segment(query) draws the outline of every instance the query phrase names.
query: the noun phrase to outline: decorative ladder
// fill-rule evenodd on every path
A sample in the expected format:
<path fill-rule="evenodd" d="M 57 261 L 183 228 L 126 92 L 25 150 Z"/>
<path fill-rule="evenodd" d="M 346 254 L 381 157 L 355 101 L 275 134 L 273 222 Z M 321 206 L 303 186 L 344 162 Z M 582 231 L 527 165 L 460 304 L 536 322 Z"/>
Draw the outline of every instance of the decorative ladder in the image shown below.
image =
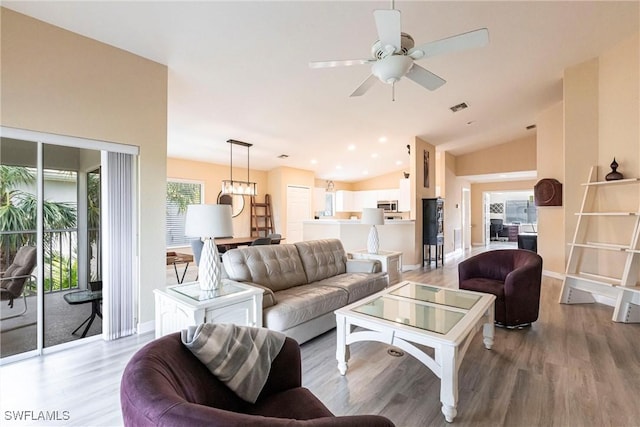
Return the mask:
<path fill-rule="evenodd" d="M 270 194 L 266 194 L 264 203 L 257 203 L 255 196 L 251 196 L 251 236 L 260 237 L 265 237 L 269 234 L 274 232 L 270 198 Z"/>
<path fill-rule="evenodd" d="M 612 320 L 617 322 L 632 323 L 640 323 L 640 287 L 637 282 L 640 266 L 640 202 L 635 211 L 620 212 L 599 210 L 596 206 L 598 191 L 616 192 L 613 189 L 634 184 L 640 184 L 640 178 L 635 178 L 610 181 L 597 181 L 597 167 L 593 166 L 590 172 L 588 182 L 584 184 L 585 189 L 580 212 L 576 214 L 578 218 L 572 244 L 570 242 L 570 250 L 559 303 L 571 304 L 596 302 L 594 295 L 607 297 L 616 300 Z M 624 266 L 621 277 L 611 277 L 599 274 L 594 270 L 594 263 L 589 264 L 585 251 L 604 251 L 616 253 L 624 258 Z M 628 243 L 617 243 L 588 241 L 589 224 L 601 217 L 612 230 L 617 228 L 618 234 L 623 226 L 631 226 Z M 618 200 L 624 199 L 624 195 L 618 195 Z"/>

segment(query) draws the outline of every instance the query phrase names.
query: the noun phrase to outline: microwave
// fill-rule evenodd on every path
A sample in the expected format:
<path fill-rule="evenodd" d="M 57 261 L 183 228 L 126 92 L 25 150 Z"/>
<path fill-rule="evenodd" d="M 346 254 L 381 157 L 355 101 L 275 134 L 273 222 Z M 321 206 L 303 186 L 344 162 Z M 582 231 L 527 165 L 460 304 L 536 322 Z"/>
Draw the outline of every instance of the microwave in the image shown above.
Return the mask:
<path fill-rule="evenodd" d="M 382 209 L 385 213 L 390 212 L 398 212 L 398 201 L 396 200 L 393 200 L 389 201 L 378 201 L 377 204 L 377 208 Z"/>

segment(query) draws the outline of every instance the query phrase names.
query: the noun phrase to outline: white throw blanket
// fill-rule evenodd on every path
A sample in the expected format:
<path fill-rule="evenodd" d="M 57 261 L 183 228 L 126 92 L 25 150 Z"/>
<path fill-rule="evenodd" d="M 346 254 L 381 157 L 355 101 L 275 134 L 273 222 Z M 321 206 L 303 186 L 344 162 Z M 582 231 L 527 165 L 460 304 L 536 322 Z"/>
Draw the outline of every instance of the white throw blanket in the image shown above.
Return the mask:
<path fill-rule="evenodd" d="M 214 375 L 245 401 L 255 403 L 268 377 L 272 362 L 279 353 L 285 341 L 285 335 L 279 332 L 269 330 L 265 328 L 258 328 L 225 324 L 218 324 L 204 323 L 181 331 L 182 342 Z"/>

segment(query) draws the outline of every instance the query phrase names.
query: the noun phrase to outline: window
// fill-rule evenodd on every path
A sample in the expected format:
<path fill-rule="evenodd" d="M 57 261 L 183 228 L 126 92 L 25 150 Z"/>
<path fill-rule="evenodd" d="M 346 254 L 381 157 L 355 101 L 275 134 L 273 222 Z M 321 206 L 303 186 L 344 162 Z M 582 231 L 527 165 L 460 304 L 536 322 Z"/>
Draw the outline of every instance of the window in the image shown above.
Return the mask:
<path fill-rule="evenodd" d="M 188 246 L 190 237 L 184 236 L 186 211 L 189 204 L 198 204 L 203 202 L 203 184 L 199 182 L 190 182 L 170 180 L 167 183 L 167 190 L 166 201 L 167 199 L 166 212 L 167 221 L 166 228 L 166 238 L 168 247 L 183 246 Z"/>
<path fill-rule="evenodd" d="M 505 205 L 505 222 L 510 223 L 533 224 L 537 223 L 537 210 L 535 205 L 532 201 L 524 200 L 506 200 Z"/>

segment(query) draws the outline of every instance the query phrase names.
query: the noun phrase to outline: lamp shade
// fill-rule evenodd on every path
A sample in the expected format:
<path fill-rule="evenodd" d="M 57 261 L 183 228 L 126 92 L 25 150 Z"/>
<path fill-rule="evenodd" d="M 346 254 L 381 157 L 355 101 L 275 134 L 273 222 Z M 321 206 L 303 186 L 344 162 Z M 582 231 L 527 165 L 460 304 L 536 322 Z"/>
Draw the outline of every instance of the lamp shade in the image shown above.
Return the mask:
<path fill-rule="evenodd" d="M 208 204 L 198 204 L 196 205 L 189 205 L 187 209 L 185 225 L 185 235 L 190 236 L 212 238 L 233 236 L 232 213 L 230 205 Z"/>
<path fill-rule="evenodd" d="M 375 208 L 363 208 L 362 213 L 361 223 L 369 225 L 384 225 L 384 214 L 383 209 Z"/>

